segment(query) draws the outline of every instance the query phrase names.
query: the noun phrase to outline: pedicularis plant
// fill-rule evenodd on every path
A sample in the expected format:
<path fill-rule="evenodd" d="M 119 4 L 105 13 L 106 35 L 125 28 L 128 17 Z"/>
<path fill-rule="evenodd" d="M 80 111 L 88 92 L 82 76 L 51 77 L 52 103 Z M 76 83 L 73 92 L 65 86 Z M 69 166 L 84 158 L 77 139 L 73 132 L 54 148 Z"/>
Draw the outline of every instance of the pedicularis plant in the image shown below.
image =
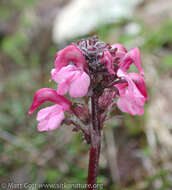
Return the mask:
<path fill-rule="evenodd" d="M 97 189 L 95 184 L 97 183 L 98 167 L 101 145 L 101 134 L 104 122 L 115 114 L 114 110 L 116 106 L 123 112 L 133 115 L 142 115 L 144 111 L 143 108 L 144 104 L 148 97 L 144 80 L 144 73 L 141 64 L 140 52 L 137 47 L 127 52 L 126 48 L 120 44 L 116 44 L 110 45 L 106 43 L 99 41 L 97 37 L 93 36 L 92 38 L 82 39 L 75 44 L 73 43 L 61 50 L 56 54 L 54 67 L 51 72 L 51 77 L 58 85 L 57 90 L 47 88 L 43 88 L 37 91 L 34 96 L 33 102 L 29 111 L 31 115 L 43 102 L 49 101 L 55 104 L 40 110 L 37 115 L 38 127 L 38 131 L 45 131 L 54 130 L 62 124 L 72 125 L 74 126 L 73 131 L 81 131 L 86 141 L 90 146 L 89 160 L 87 184 L 87 189 Z M 64 96 L 67 92 L 71 98 L 83 98 L 78 102 L 71 101 Z M 129 68 L 133 63 L 139 71 L 137 73 L 129 72 Z"/>

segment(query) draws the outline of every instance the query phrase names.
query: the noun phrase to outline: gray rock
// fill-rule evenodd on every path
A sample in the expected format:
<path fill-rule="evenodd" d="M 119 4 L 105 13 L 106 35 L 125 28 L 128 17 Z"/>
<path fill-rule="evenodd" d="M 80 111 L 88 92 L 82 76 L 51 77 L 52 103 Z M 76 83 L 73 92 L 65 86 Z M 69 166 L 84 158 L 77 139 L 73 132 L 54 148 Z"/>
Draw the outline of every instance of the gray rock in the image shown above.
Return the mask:
<path fill-rule="evenodd" d="M 125 0 L 74 0 L 69 4 L 63 8 L 57 16 L 54 23 L 53 32 L 53 39 L 55 43 L 60 43 L 73 38 L 88 34 L 92 31 L 98 26 L 102 24 L 114 23 L 115 22 L 122 18 L 128 18 L 132 17 L 132 14 L 135 7 L 139 2 L 140 4 L 140 0 L 129 0 L 131 1 Z"/>

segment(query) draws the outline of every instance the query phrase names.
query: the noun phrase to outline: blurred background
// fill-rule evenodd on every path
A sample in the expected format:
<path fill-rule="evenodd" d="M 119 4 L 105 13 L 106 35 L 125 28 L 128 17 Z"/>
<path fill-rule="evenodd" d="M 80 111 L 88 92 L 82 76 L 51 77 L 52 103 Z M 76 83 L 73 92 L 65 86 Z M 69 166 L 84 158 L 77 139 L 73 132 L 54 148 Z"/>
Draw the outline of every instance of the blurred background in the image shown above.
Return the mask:
<path fill-rule="evenodd" d="M 111 43 L 123 43 L 128 49 L 138 46 L 141 52 L 142 63 L 145 73 L 145 78 L 150 98 L 145 107 L 145 114 L 141 117 L 124 114 L 122 119 L 116 118 L 106 123 L 104 128 L 103 143 L 101 154 L 98 182 L 103 183 L 105 190 L 172 190 L 172 184 L 172 61 L 172 0 L 167 0 L 86 0 L 0 0 L 0 183 L 8 182 L 37 184 L 52 183 L 85 183 L 87 175 L 88 155 L 88 145 L 84 143 L 81 134 L 72 132 L 72 126 L 63 126 L 52 132 L 37 132 L 35 115 L 30 117 L 27 113 L 35 91 L 40 88 L 47 87 L 56 88 L 55 84 L 50 81 L 50 71 L 53 67 L 54 57 L 56 52 L 71 42 L 75 42 L 82 37 L 86 37 L 97 34 L 101 40 Z"/>

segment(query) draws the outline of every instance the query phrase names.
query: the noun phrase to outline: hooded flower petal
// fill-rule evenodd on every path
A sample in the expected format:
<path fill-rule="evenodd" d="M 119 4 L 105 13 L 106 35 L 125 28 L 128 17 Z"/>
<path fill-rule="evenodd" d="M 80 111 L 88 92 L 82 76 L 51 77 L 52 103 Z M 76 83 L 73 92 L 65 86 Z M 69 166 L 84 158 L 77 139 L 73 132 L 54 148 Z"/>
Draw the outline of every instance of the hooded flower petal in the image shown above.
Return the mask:
<path fill-rule="evenodd" d="M 55 59 L 55 67 L 58 72 L 62 67 L 63 67 L 71 63 L 75 64 L 78 67 L 84 69 L 86 65 L 86 61 L 83 55 L 82 56 L 82 52 L 74 45 L 70 45 L 66 47 L 58 52 L 57 53 Z"/>
<path fill-rule="evenodd" d="M 117 43 L 110 46 L 114 49 L 117 49 L 116 53 L 116 57 L 117 57 L 121 59 L 124 57 L 127 52 L 126 48 L 121 44 Z"/>
<path fill-rule="evenodd" d="M 138 69 L 141 75 L 144 75 L 143 68 L 142 70 L 141 63 L 141 59 L 140 52 L 138 48 L 133 48 L 135 49 L 131 49 L 128 53 L 127 52 L 121 61 L 120 68 L 121 69 L 124 71 L 127 71 L 130 67 L 130 66 L 133 62 Z"/>
<path fill-rule="evenodd" d="M 82 70 L 73 65 L 69 65 L 62 68 L 60 69 L 62 70 L 57 71 L 53 69 L 52 74 L 52 79 L 58 83 L 58 88 L 57 90 L 58 94 L 64 95 L 65 94 L 69 91 L 70 96 L 73 97 L 82 97 L 86 95 L 87 94 L 90 83 L 90 79 L 88 75 Z"/>
<path fill-rule="evenodd" d="M 120 96 L 117 102 L 117 104 L 120 110 L 124 112 L 126 112 L 132 115 L 142 115 L 144 111 L 143 109 L 143 105 L 144 105 L 146 99 L 145 98 L 136 86 L 134 82 L 132 80 L 128 74 L 119 69 L 117 75 L 122 78 L 124 78 L 127 82 L 129 87 L 124 89 L 125 85 L 123 84 L 119 84 L 115 86 L 119 89 Z M 123 86 L 120 86 L 121 85 Z"/>
<path fill-rule="evenodd" d="M 40 110 L 37 115 L 37 120 L 39 121 L 38 128 L 39 131 L 47 131 L 56 129 L 61 123 L 63 121 L 64 117 L 64 111 L 62 107 L 58 105 L 52 105 L 54 106 L 50 106 L 46 108 Z"/>
<path fill-rule="evenodd" d="M 64 96 L 58 95 L 56 90 L 48 88 L 43 88 L 39 90 L 35 93 L 32 104 L 29 111 L 29 114 L 32 114 L 40 105 L 46 101 L 48 101 L 53 102 L 62 106 L 64 110 L 69 110 L 69 108 L 71 104 L 71 102 L 66 98 Z"/>
<path fill-rule="evenodd" d="M 117 49 L 117 51 L 123 52 L 127 53 L 127 49 L 125 48 L 126 47 L 121 44 L 117 43 L 110 46 L 114 49 L 118 48 Z"/>

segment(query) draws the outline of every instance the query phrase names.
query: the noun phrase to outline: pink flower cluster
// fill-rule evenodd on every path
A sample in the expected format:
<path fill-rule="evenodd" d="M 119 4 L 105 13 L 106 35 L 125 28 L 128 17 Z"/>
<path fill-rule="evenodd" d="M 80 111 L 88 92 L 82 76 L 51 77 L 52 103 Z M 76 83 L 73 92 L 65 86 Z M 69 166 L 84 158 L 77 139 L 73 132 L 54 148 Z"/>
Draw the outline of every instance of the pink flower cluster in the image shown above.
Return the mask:
<path fill-rule="evenodd" d="M 105 65 L 105 72 L 112 78 L 123 80 L 123 82 L 115 83 L 112 88 L 116 88 L 118 92 L 115 93 L 115 97 L 118 97 L 117 104 L 118 108 L 123 112 L 128 113 L 132 115 L 142 115 L 144 111 L 143 107 L 148 97 L 144 80 L 144 73 L 141 64 L 140 52 L 139 52 L 138 48 L 131 49 L 128 53 L 124 46 L 120 44 L 115 44 L 109 47 L 102 50 L 100 42 L 96 47 L 89 50 L 89 57 L 86 51 L 79 46 L 75 44 L 70 45 L 61 50 L 56 54 L 54 67 L 51 72 L 51 78 L 58 84 L 57 91 L 49 88 L 44 88 L 37 91 L 34 96 L 33 102 L 30 109 L 29 114 L 32 114 L 40 105 L 46 101 L 49 101 L 55 103 L 55 105 L 42 109 L 38 112 L 37 117 L 38 122 L 39 120 L 38 129 L 39 131 L 43 131 L 54 130 L 61 124 L 64 119 L 64 112 L 72 113 L 71 108 L 72 102 L 63 95 L 68 94 L 73 98 L 78 98 L 86 96 L 90 96 L 89 94 L 94 92 L 92 85 L 92 76 L 91 78 L 92 69 L 101 66 Z M 101 50 L 101 56 L 96 56 L 97 63 L 92 64 L 91 68 L 90 65 L 91 59 L 90 52 L 99 52 L 99 46 Z M 133 63 L 138 70 L 139 73 L 129 72 L 130 67 Z M 98 75 L 101 73 L 93 71 Z M 86 47 L 85 43 L 83 47 Z"/>

